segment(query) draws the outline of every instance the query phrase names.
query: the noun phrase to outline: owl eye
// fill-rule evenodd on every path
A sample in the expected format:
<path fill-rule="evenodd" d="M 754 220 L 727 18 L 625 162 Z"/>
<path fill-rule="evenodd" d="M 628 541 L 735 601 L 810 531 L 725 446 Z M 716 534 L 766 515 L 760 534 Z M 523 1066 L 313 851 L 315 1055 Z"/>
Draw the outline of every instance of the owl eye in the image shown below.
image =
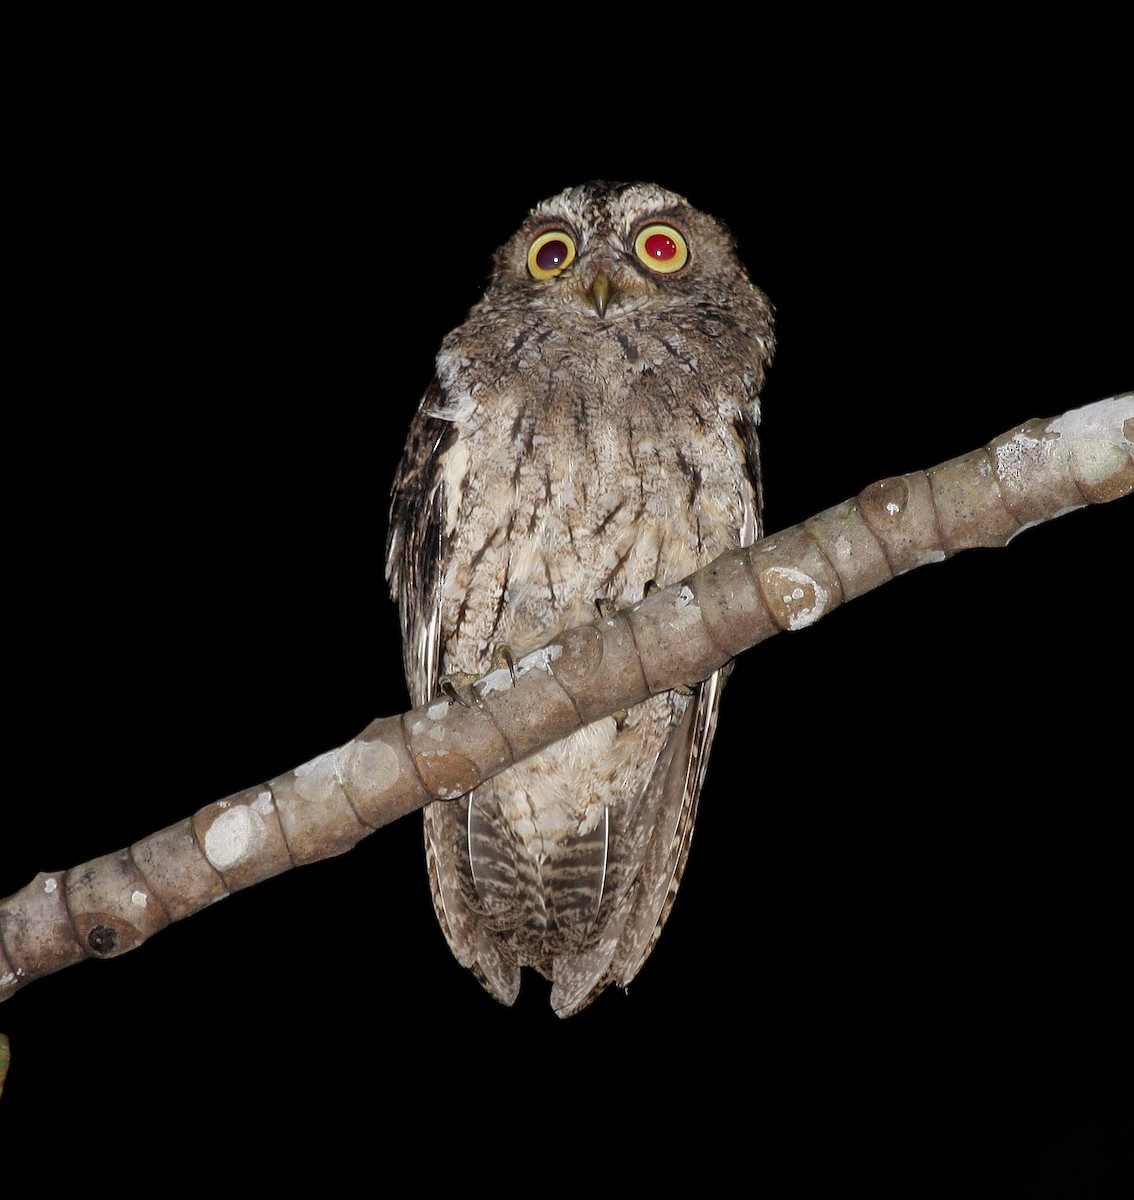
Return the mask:
<path fill-rule="evenodd" d="M 641 229 L 635 238 L 634 249 L 640 262 L 654 272 L 663 273 L 673 273 L 685 266 L 689 256 L 688 246 L 682 234 L 674 227 L 664 224 L 650 224 Z"/>
<path fill-rule="evenodd" d="M 538 235 L 529 248 L 527 261 L 529 271 L 534 278 L 541 280 L 553 278 L 563 271 L 572 262 L 576 255 L 575 243 L 571 235 L 561 230 L 551 230 Z"/>

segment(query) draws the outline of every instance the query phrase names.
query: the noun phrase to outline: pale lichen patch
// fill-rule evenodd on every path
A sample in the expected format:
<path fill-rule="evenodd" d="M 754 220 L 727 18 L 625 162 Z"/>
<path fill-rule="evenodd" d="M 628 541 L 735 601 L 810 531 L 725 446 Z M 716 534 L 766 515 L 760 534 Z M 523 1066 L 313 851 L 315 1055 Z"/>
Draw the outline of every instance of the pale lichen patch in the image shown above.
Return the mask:
<path fill-rule="evenodd" d="M 1045 428 L 1043 436 L 1034 436 L 1024 430 L 1018 430 L 1009 441 L 997 445 L 995 449 L 996 469 L 999 477 L 1008 483 L 1025 488 L 1029 476 L 1045 469 L 1049 454 L 1055 452 L 1062 438 L 1058 420 L 1052 422 Z M 1032 527 L 1070 512 L 1083 505 L 1072 504 L 1055 511 L 1047 511 L 1036 520 L 1022 522 L 1008 537 L 1005 544 Z M 1033 422 L 1027 427 L 1031 429 L 1038 428 L 1037 424 Z"/>
<path fill-rule="evenodd" d="M 58 885 L 58 880 L 54 877 L 48 877 L 44 883 L 44 889 L 45 893 L 50 894 L 55 891 Z"/>
<path fill-rule="evenodd" d="M 517 677 L 532 670 L 541 669 L 549 674 L 553 673 L 551 664 L 561 656 L 563 651 L 563 646 L 557 642 L 526 654 L 516 666 Z"/>
<path fill-rule="evenodd" d="M 1063 413 L 1049 422 L 1047 428 L 1051 433 L 1075 439 L 1084 438 L 1109 442 L 1113 444 L 1114 432 L 1123 420 L 1134 416 L 1134 394 L 1126 393 Z"/>
<path fill-rule="evenodd" d="M 1033 469 L 1046 455 L 1045 445 L 1051 438 L 1036 438 L 1023 431 L 1017 431 L 1010 441 L 997 445 L 995 452 L 997 473 L 1002 479 L 1019 480 L 1029 468 Z"/>
<path fill-rule="evenodd" d="M 146 893 L 139 890 L 134 890 L 131 895 L 131 901 L 134 905 L 145 908 L 148 902 L 148 897 Z"/>
<path fill-rule="evenodd" d="M 346 775 L 359 790 L 385 792 L 396 784 L 400 776 L 398 755 L 394 749 L 384 741 L 348 743 L 348 752 L 344 766 Z"/>
<path fill-rule="evenodd" d="M 761 573 L 765 598 L 774 609 L 783 625 L 789 630 L 794 631 L 809 626 L 822 617 L 827 609 L 830 598 L 829 590 L 805 572 L 789 567 L 770 567 Z"/>
<path fill-rule="evenodd" d="M 534 670 L 542 670 L 549 674 L 553 673 L 551 664 L 563 654 L 563 646 L 559 643 L 554 643 L 528 653 L 515 663 L 513 668 L 502 667 L 490 672 L 477 681 L 474 686 L 477 695 L 481 697 L 495 693 L 505 691 L 514 686 L 515 681 Z"/>
<path fill-rule="evenodd" d="M 437 743 L 443 743 L 446 737 L 446 726 L 437 722 L 437 718 L 431 720 L 419 719 L 414 720 L 410 723 L 409 730 L 412 739 Z M 444 703 L 447 712 L 448 702 Z M 433 715 L 429 712 L 428 717 Z"/>
<path fill-rule="evenodd" d="M 211 824 L 205 836 L 205 853 L 211 865 L 218 870 L 231 868 L 245 858 L 259 838 L 263 828 L 262 818 L 248 807 L 238 806 L 221 813 Z"/>
<path fill-rule="evenodd" d="M 1129 464 L 1129 453 L 1114 443 L 1091 438 L 1081 438 L 1072 445 L 1071 458 L 1074 465 L 1075 477 L 1080 483 L 1093 486 L 1105 483 Z"/>
<path fill-rule="evenodd" d="M 695 603 L 695 596 L 691 588 L 687 585 L 683 585 L 678 591 L 675 600 L 675 608 L 683 608 Z"/>
<path fill-rule="evenodd" d="M 511 671 L 506 668 L 499 668 L 484 676 L 476 682 L 475 690 L 478 695 L 482 697 L 493 693 L 505 691 L 513 686 L 513 677 Z"/>
<path fill-rule="evenodd" d="M 343 778 L 340 757 L 343 749 L 337 748 L 295 768 L 293 772 L 296 792 L 306 800 L 320 800 L 329 799 L 342 784 Z"/>

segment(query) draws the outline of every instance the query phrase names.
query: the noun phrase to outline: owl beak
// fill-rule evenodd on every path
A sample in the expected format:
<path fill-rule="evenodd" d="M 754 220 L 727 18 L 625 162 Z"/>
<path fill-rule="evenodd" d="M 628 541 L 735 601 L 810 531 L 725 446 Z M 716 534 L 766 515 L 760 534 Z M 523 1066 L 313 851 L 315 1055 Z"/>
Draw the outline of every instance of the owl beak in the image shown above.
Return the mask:
<path fill-rule="evenodd" d="M 600 317 L 604 317 L 608 306 L 613 289 L 611 284 L 606 275 L 600 272 L 595 278 L 591 285 L 590 292 L 591 299 Z"/>

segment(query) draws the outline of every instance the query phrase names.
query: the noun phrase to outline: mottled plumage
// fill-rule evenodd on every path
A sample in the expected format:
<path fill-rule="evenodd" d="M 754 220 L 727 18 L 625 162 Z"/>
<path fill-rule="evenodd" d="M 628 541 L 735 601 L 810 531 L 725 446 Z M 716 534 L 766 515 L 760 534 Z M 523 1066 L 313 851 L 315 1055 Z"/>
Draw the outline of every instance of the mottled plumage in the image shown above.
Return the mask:
<path fill-rule="evenodd" d="M 506 645 L 517 658 L 568 627 L 594 619 L 597 601 L 617 608 L 639 601 L 652 581 L 663 587 L 759 534 L 758 395 L 772 350 L 771 306 L 748 280 L 727 230 L 681 197 L 652 185 L 590 183 L 546 200 L 498 252 L 486 295 L 442 344 L 434 381 L 421 403 L 395 483 L 387 571 L 402 616 L 406 675 L 415 704 L 434 697 L 443 673 L 488 671 L 494 647 Z M 437 915 L 454 953 L 498 1000 L 513 1003 L 525 965 L 553 980 L 551 1005 L 562 1016 L 578 1011 L 610 983 L 628 984 L 644 962 L 668 914 L 685 862 L 722 682 L 719 673 L 688 695 L 669 692 L 585 729 L 501 774 L 458 802 L 435 802 L 425 812 L 427 857 Z"/>

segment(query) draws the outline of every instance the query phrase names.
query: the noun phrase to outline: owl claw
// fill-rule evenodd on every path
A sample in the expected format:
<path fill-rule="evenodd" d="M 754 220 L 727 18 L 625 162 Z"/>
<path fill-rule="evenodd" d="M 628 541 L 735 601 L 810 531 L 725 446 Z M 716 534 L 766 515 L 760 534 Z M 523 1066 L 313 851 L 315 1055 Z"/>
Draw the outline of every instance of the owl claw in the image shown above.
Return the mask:
<path fill-rule="evenodd" d="M 439 688 L 442 694 L 452 702 L 458 703 L 467 708 L 471 708 L 476 705 L 477 697 L 471 684 L 479 677 L 465 672 L 454 672 L 442 676 L 439 680 Z"/>
<path fill-rule="evenodd" d="M 492 670 L 507 668 L 510 674 L 513 686 L 515 686 L 516 678 L 513 653 L 506 644 L 501 643 L 494 646 L 491 656 Z"/>
<path fill-rule="evenodd" d="M 621 733 L 626 726 L 629 711 L 625 708 L 621 708 L 612 713 L 611 715 L 615 722 L 616 726 L 616 733 Z"/>

